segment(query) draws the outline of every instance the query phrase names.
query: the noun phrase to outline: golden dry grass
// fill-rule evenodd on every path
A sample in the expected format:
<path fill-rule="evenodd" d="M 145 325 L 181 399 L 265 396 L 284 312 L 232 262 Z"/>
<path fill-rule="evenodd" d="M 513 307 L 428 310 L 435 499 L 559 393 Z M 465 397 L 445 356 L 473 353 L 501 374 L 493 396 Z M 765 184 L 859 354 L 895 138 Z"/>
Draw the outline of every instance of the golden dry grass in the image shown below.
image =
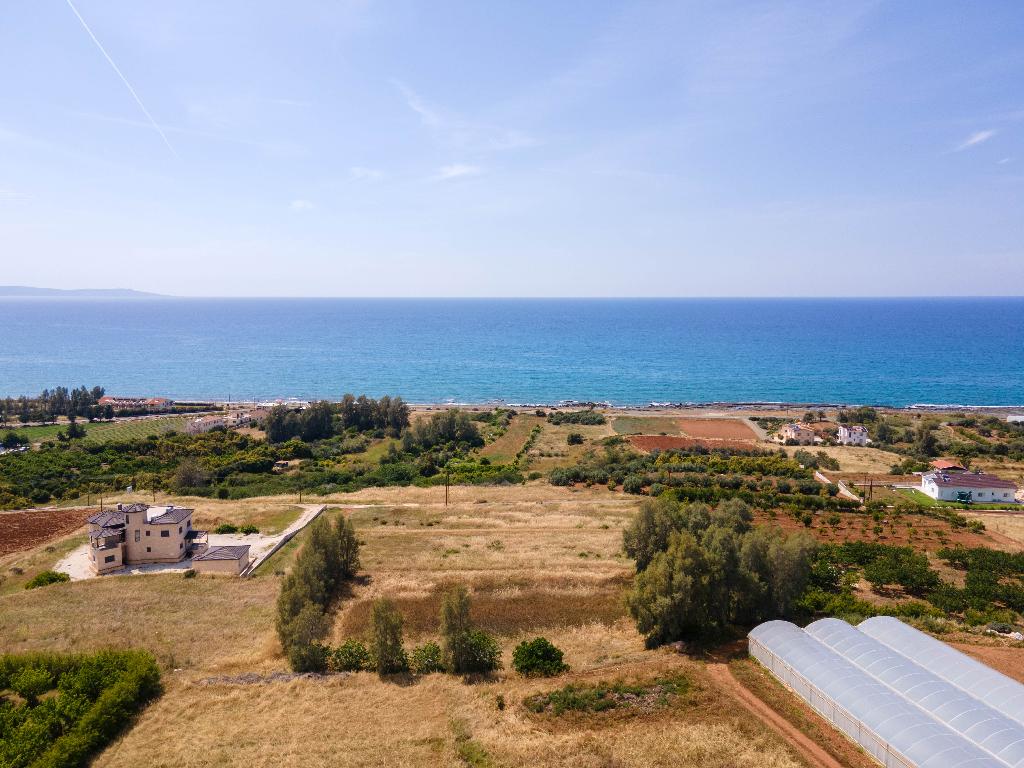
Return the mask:
<path fill-rule="evenodd" d="M 611 424 L 597 425 L 564 424 L 556 425 L 545 423 L 543 431 L 529 452 L 530 463 L 528 468 L 532 471 L 547 472 L 554 468 L 575 464 L 586 451 L 596 448 L 594 444 L 604 438 L 615 434 Z M 583 436 L 584 444 L 568 446 L 567 439 L 570 433 L 577 433 Z"/>
<path fill-rule="evenodd" d="M 476 622 L 497 634 L 506 666 L 516 643 L 541 632 L 563 649 L 573 671 L 553 681 L 526 680 L 506 669 L 488 681 L 472 685 L 450 676 L 432 675 L 404 685 L 365 674 L 258 684 L 203 682 L 210 677 L 286 670 L 272 625 L 280 571 L 289 567 L 287 551 L 261 579 L 184 578 L 179 574 L 103 578 L 0 596 L 0 651 L 75 650 L 131 645 L 154 651 L 164 668 L 166 694 L 144 712 L 136 726 L 97 758 L 96 766 L 336 766 L 411 766 L 462 765 L 467 743 L 494 766 L 698 766 L 790 768 L 799 764 L 773 732 L 739 713 L 706 678 L 700 664 L 668 651 L 648 651 L 623 610 L 622 599 L 633 565 L 621 555 L 621 532 L 639 501 L 604 489 L 571 490 L 538 484 L 517 487 L 455 488 L 448 508 L 436 489 L 376 489 L 335 497 L 341 503 L 326 514 L 350 514 L 362 543 L 363 576 L 336 612 L 331 642 L 366 633 L 368 606 L 377 597 L 393 598 L 406 616 L 408 644 L 436 638 L 439 597 L 455 580 L 469 585 Z M 532 715 L 521 705 L 525 696 L 579 682 L 651 679 L 678 670 L 693 680 L 693 697 L 660 711 L 602 713 L 564 717 Z M 292 500 L 262 499 L 232 505 L 211 501 L 204 514 L 252 514 L 246 503 L 267 514 Z"/>
<path fill-rule="evenodd" d="M 534 768 L 538 766 L 654 766 L 730 768 L 794 768 L 800 764 L 776 736 L 736 711 L 707 681 L 701 665 L 671 653 L 644 651 L 628 624 L 611 629 L 584 627 L 551 636 L 576 664 L 576 670 L 555 680 L 529 681 L 507 671 L 486 682 L 470 685 L 450 676 L 430 675 L 409 685 L 381 681 L 367 673 L 323 679 L 252 685 L 199 684 L 195 679 L 175 681 L 172 690 L 143 714 L 137 726 L 93 763 L 106 768 L 144 764 L 155 766 L 261 766 L 317 768 L 324 766 L 461 766 L 456 737 L 469 738 L 488 765 Z M 693 683 L 693 692 L 662 710 L 644 713 L 624 711 L 572 716 L 533 715 L 520 705 L 525 696 L 575 683 L 649 680 L 667 673 L 685 673 Z M 505 699 L 505 709 L 497 708 L 498 695 Z"/>
<path fill-rule="evenodd" d="M 510 424 L 505 434 L 483 448 L 479 453 L 496 463 L 507 463 L 513 461 L 518 453 L 522 449 L 532 430 L 536 426 L 545 427 L 545 419 L 532 415 L 521 414 L 514 418 Z"/>
<path fill-rule="evenodd" d="M 869 447 L 839 446 L 780 446 L 791 456 L 798 450 L 809 451 L 813 454 L 821 450 L 838 461 L 842 472 L 858 472 L 886 475 L 893 464 L 901 463 L 905 457 L 891 452 Z M 825 474 L 829 474 L 829 470 L 825 470 Z"/>

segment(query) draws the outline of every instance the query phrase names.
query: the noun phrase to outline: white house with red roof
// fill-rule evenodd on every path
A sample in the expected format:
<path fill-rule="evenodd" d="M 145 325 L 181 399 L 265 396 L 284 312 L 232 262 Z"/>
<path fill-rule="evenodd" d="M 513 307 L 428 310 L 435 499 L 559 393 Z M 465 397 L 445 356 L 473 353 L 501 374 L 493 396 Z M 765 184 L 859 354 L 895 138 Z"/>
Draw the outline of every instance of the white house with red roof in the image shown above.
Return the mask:
<path fill-rule="evenodd" d="M 974 503 L 1016 503 L 1015 498 L 1018 486 L 1012 481 L 1006 480 L 994 475 L 978 472 L 953 472 L 939 470 L 922 475 L 920 491 L 934 499 L 945 501 L 962 501 Z"/>

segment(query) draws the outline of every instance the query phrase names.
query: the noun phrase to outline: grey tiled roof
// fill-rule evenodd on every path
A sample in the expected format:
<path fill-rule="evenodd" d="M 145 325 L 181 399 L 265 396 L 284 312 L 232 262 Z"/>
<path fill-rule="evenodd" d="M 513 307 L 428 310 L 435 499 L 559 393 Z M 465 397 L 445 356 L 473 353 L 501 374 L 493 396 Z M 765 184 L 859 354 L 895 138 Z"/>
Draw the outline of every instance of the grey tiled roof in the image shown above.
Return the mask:
<path fill-rule="evenodd" d="M 185 539 L 193 539 L 205 536 L 209 533 L 205 530 L 191 529 L 185 534 Z"/>
<path fill-rule="evenodd" d="M 126 521 L 124 513 L 120 511 L 103 511 L 88 518 L 87 522 L 93 525 L 97 525 L 101 527 L 120 526 L 124 526 Z"/>
<path fill-rule="evenodd" d="M 248 557 L 249 549 L 249 545 L 243 545 L 239 546 L 217 546 L 211 547 L 202 553 L 194 556 L 193 560 L 239 560 Z"/>
<path fill-rule="evenodd" d="M 176 524 L 182 522 L 193 514 L 194 509 L 182 508 L 176 507 L 148 521 L 149 524 L 157 525 L 166 524 Z"/>
<path fill-rule="evenodd" d="M 102 527 L 95 531 L 91 531 L 89 535 L 91 539 L 97 539 L 112 536 L 122 535 L 124 532 L 123 528 L 119 527 Z"/>

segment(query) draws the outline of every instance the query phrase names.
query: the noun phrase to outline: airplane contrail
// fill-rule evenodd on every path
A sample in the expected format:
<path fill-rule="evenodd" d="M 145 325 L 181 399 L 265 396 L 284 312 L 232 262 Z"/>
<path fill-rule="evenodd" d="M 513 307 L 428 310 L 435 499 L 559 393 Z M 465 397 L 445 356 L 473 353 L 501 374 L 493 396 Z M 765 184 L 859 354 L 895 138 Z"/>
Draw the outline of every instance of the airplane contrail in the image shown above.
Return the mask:
<path fill-rule="evenodd" d="M 174 148 L 169 141 L 165 133 L 152 116 L 130 83 L 92 31 L 71 0 L 66 0 L 67 4 L 75 15 L 87 33 L 127 88 L 139 107 L 175 158 L 179 157 Z"/>

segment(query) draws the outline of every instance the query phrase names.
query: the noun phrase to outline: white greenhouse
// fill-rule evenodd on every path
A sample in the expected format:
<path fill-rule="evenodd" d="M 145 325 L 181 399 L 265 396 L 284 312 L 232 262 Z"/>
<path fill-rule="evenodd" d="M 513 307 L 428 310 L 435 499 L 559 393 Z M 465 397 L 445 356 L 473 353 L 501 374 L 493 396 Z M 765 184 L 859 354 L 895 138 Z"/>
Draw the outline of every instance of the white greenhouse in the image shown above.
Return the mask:
<path fill-rule="evenodd" d="M 997 757 L 961 732 L 958 727 L 941 721 L 899 691 L 863 669 L 840 652 L 791 623 L 783 621 L 769 621 L 755 628 L 749 635 L 750 654 L 818 712 L 887 768 L 1005 768 L 1013 764 Z"/>
<path fill-rule="evenodd" d="M 1024 686 L 990 667 L 963 654 L 950 646 L 891 617 L 875 617 L 862 622 L 857 626 L 860 631 L 928 669 L 938 676 L 962 689 L 976 698 L 983 700 L 987 705 L 1024 725 Z"/>

